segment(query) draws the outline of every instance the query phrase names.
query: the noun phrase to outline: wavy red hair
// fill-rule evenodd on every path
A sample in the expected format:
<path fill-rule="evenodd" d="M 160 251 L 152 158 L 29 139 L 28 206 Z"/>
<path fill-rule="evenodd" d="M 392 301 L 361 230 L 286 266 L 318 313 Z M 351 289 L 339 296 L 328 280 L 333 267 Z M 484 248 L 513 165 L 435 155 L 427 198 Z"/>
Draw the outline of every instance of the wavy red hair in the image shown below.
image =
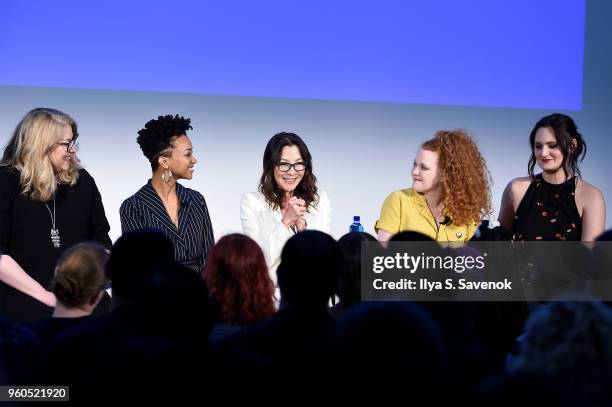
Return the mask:
<path fill-rule="evenodd" d="M 438 164 L 440 173 L 440 182 L 443 189 L 442 196 L 448 210 L 455 224 L 464 225 L 472 222 L 479 223 L 481 219 L 492 212 L 490 189 L 492 183 L 490 174 L 485 161 L 473 139 L 465 131 L 459 130 L 436 132 L 433 138 L 423 143 L 422 148 L 429 151 L 437 152 L 439 156 Z"/>
<path fill-rule="evenodd" d="M 208 257 L 204 277 L 211 297 L 220 307 L 220 317 L 225 322 L 236 325 L 244 325 L 259 321 L 270 316 L 275 313 L 274 298 L 274 285 L 269 275 L 264 255 L 257 243 L 246 235 L 238 234 L 229 234 L 220 239 L 211 250 Z"/>

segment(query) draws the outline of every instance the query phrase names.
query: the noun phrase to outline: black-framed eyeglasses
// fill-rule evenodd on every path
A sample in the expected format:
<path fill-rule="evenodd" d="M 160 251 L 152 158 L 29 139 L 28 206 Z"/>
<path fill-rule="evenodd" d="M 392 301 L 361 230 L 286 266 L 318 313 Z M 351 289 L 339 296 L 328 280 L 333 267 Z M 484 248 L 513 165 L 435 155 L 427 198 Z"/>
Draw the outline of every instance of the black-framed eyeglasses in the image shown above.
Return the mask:
<path fill-rule="evenodd" d="M 283 162 L 279 162 L 277 165 L 278 169 L 282 172 L 288 172 L 292 167 L 295 171 L 299 172 L 304 171 L 306 168 L 306 163 L 304 162 L 298 162 L 291 164 L 292 163 Z"/>
<path fill-rule="evenodd" d="M 72 150 L 76 149 L 77 145 L 78 134 L 74 135 L 72 140 L 68 141 L 61 141 L 56 143 L 58 144 L 65 147 L 67 152 L 74 151 Z"/>

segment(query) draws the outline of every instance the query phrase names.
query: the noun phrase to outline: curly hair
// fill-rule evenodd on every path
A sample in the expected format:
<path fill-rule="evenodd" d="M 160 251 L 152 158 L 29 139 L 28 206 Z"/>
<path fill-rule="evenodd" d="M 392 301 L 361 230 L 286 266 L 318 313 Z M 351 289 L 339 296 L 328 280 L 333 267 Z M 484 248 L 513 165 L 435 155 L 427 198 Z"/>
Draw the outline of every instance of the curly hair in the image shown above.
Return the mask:
<path fill-rule="evenodd" d="M 274 170 L 279 163 L 281 158 L 283 148 L 287 146 L 297 146 L 301 156 L 306 165 L 304 175 L 301 181 L 297 186 L 294 192 L 294 195 L 304 200 L 307 208 L 311 206 L 316 206 L 319 200 L 318 191 L 316 184 L 317 179 L 312 170 L 312 157 L 306 145 L 303 141 L 297 134 L 285 132 L 281 132 L 273 136 L 268 142 L 264 152 L 263 161 L 263 172 L 260 181 L 259 190 L 263 195 L 269 206 L 274 210 L 283 206 L 284 192 L 277 184 L 274 177 Z"/>
<path fill-rule="evenodd" d="M 440 174 L 440 181 L 442 188 L 442 197 L 452 219 L 455 224 L 463 225 L 473 222 L 478 223 L 485 216 L 492 212 L 490 189 L 492 183 L 490 174 L 487 168 L 485 160 L 480 153 L 475 142 L 465 131 L 460 130 L 446 131 L 437 131 L 433 138 L 423 143 L 421 148 L 438 153 L 439 157 L 438 163 Z"/>
<path fill-rule="evenodd" d="M 191 119 L 177 115 L 174 116 L 170 115 L 161 116 L 146 123 L 143 129 L 138 132 L 137 142 L 144 154 L 150 162 L 153 171 L 156 171 L 159 166 L 158 159 L 161 156 L 168 157 L 172 156 L 170 150 L 175 147 L 172 143 L 173 139 L 185 135 L 187 131 L 193 129 L 191 125 Z"/>
<path fill-rule="evenodd" d="M 236 325 L 244 325 L 259 321 L 270 316 L 275 312 L 274 299 L 274 285 L 269 275 L 263 252 L 254 240 L 245 235 L 239 234 L 229 234 L 220 239 L 210 251 L 204 274 L 204 279 L 207 285 L 211 298 L 220 307 L 220 319 L 225 322 Z"/>
<path fill-rule="evenodd" d="M 581 179 L 581 172 L 578 163 L 582 161 L 586 154 L 587 146 L 573 119 L 567 115 L 556 113 L 541 118 L 536 124 L 530 134 L 529 140 L 531 151 L 531 155 L 528 164 L 528 173 L 531 178 L 535 178 L 534 169 L 536 162 L 534 148 L 536 132 L 541 128 L 550 128 L 563 155 L 562 167 L 566 177 L 575 176 Z"/>

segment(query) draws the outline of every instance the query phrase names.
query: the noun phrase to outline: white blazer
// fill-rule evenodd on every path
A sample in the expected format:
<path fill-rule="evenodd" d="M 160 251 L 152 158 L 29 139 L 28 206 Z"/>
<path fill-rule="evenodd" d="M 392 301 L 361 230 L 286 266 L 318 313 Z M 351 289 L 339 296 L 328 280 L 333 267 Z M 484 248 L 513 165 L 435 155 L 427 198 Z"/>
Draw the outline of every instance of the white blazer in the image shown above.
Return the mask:
<path fill-rule="evenodd" d="M 272 280 L 276 284 L 276 270 L 280 262 L 280 255 L 285 242 L 294 235 L 293 231 L 281 222 L 282 216 L 280 209 L 273 211 L 266 202 L 264 197 L 260 192 L 245 193 L 241 199 L 240 210 L 243 232 L 257 242 L 261 247 L 266 259 Z M 319 201 L 316 207 L 311 206 L 304 216 L 307 224 L 307 229 L 312 229 L 330 233 L 331 227 L 331 203 L 325 191 L 318 191 Z"/>

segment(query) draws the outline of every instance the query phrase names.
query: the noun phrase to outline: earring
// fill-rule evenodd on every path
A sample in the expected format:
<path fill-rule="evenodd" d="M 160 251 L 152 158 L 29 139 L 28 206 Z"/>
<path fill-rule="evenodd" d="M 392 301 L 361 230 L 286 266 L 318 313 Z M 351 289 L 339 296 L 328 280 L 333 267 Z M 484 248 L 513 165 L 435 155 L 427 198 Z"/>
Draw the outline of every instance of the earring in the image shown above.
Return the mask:
<path fill-rule="evenodd" d="M 173 175 L 170 169 L 165 169 L 161 176 L 163 181 L 167 183 L 167 181 L 168 183 Z"/>

